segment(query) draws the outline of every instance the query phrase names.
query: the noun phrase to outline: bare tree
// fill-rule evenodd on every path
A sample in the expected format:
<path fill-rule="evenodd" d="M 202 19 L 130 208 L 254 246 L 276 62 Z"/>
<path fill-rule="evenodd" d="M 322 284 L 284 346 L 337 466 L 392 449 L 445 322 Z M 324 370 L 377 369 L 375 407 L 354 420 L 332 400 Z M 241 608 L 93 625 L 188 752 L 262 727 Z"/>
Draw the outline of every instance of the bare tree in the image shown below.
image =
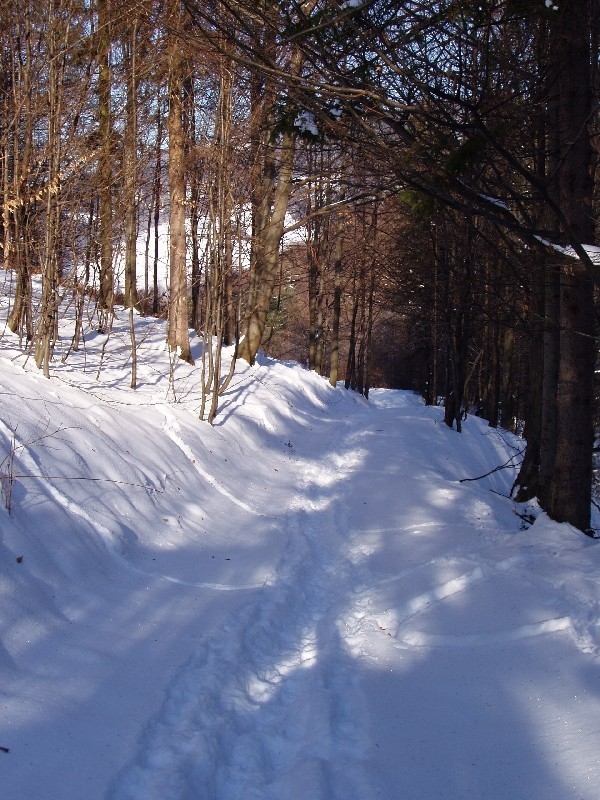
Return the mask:
<path fill-rule="evenodd" d="M 111 0 L 96 0 L 97 24 L 97 51 L 98 73 L 97 85 L 98 101 L 98 170 L 97 174 L 99 207 L 100 263 L 99 294 L 99 331 L 109 330 L 113 311 L 114 295 L 113 252 L 112 176 L 113 170 L 111 104 L 111 68 L 110 61 L 112 28 L 111 15 Z"/>
<path fill-rule="evenodd" d="M 170 195 L 169 218 L 170 241 L 169 250 L 170 266 L 168 343 L 172 351 L 177 351 L 180 358 L 189 363 L 193 362 L 189 338 L 185 220 L 186 216 L 185 133 L 183 119 L 183 100 L 182 96 L 186 73 L 186 63 L 180 39 L 176 32 L 181 30 L 182 8 L 179 0 L 168 0 L 167 6 L 170 29 L 168 33 L 169 99 L 168 133 L 169 137 L 169 191 Z"/>
<path fill-rule="evenodd" d="M 31 177 L 33 154 L 33 130 L 38 112 L 35 108 L 33 87 L 35 79 L 33 50 L 35 39 L 30 4 L 19 9 L 8 3 L 0 11 L 5 38 L 2 54 L 2 191 L 3 195 L 2 238 L 4 267 L 14 269 L 16 280 L 12 306 L 8 319 L 9 328 L 28 341 L 33 337 L 33 327 L 31 301 L 31 278 L 32 266 L 30 262 L 29 233 L 33 210 Z"/>
<path fill-rule="evenodd" d="M 137 222 L 137 179 L 138 123 L 137 100 L 139 78 L 138 69 L 138 51 L 139 19 L 135 16 L 128 23 L 127 30 L 123 33 L 121 47 L 125 61 L 126 99 L 126 125 L 124 139 L 123 164 L 123 177 L 125 201 L 125 269 L 124 306 L 130 309 L 139 305 L 136 276 L 137 244 L 138 227 Z"/>

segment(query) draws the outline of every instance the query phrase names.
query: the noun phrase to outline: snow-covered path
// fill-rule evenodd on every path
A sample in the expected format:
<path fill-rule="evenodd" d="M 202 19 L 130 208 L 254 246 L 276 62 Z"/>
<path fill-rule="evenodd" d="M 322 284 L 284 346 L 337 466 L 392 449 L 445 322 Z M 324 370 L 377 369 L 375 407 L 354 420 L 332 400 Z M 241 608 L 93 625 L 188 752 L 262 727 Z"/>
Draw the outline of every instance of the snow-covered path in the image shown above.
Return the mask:
<path fill-rule="evenodd" d="M 287 506 L 275 515 L 286 541 L 275 575 L 210 636 L 175 677 L 162 710 L 145 732 L 135 761 L 119 777 L 110 798 L 249 800 L 368 800 L 372 798 L 584 798 L 592 800 L 600 786 L 599 723 L 590 725 L 590 704 L 599 720 L 597 643 L 598 601 L 590 607 L 563 595 L 556 571 L 545 564 L 549 555 L 567 557 L 587 544 L 565 531 L 566 544 L 536 542 L 541 554 L 514 546 L 519 526 L 511 502 L 496 499 L 489 489 L 506 490 L 507 476 L 493 476 L 484 486 L 457 483 L 450 436 L 460 463 L 461 438 L 437 424 L 438 410 L 425 411 L 416 398 L 404 394 L 401 404 L 305 430 L 302 449 L 319 457 L 294 459 L 285 476 Z M 500 455 L 504 444 L 500 436 L 478 424 L 473 436 L 495 439 Z"/>
<path fill-rule="evenodd" d="M 526 531 L 506 495 L 514 473 L 504 469 L 470 482 L 515 455 L 519 442 L 471 417 L 460 436 L 440 423 L 441 413 L 407 392 L 373 392 L 370 405 L 294 365 L 268 361 L 239 371 L 214 428 L 199 424 L 194 415 L 194 373 L 179 366 L 178 403 L 166 403 L 151 377 L 132 397 L 115 368 L 103 386 L 66 366 L 62 381 L 47 382 L 7 361 L 3 365 L 0 414 L 2 442 L 18 438 L 17 468 L 22 473 L 52 475 L 52 480 L 16 480 L 11 515 L 2 512 L 0 544 L 0 692 L 0 780 L 2 794 L 14 800 L 428 800 L 507 800 L 595 800 L 600 793 L 600 545 L 542 516 Z M 60 407 L 60 432 L 44 420 Z"/>

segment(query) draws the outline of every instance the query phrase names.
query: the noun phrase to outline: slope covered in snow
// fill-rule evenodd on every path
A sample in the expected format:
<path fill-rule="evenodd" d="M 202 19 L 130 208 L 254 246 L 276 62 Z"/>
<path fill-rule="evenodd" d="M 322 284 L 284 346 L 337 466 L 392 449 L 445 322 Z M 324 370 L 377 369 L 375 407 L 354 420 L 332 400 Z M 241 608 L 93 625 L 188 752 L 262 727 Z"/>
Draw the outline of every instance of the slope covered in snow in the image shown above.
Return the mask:
<path fill-rule="evenodd" d="M 239 365 L 213 428 L 198 421 L 199 368 L 176 363 L 172 382 L 161 322 L 136 317 L 139 388 L 129 390 L 128 326 L 123 313 L 108 339 L 89 330 L 84 347 L 63 361 L 58 349 L 50 382 L 23 357 L 7 330 L 1 338 L 0 466 L 7 508 L 0 509 L 0 747 L 1 794 L 14 800 L 365 800 L 376 798 L 593 799 L 600 793 L 599 601 L 599 544 L 542 516 L 527 530 L 508 494 L 515 470 L 501 469 L 480 480 L 471 480 L 517 457 L 523 443 L 470 417 L 460 435 L 442 425 L 441 413 L 407 392 L 374 391 L 368 403 L 295 365 L 263 359 L 253 367 Z M 71 333 L 65 326 L 60 347 L 68 348 Z"/>

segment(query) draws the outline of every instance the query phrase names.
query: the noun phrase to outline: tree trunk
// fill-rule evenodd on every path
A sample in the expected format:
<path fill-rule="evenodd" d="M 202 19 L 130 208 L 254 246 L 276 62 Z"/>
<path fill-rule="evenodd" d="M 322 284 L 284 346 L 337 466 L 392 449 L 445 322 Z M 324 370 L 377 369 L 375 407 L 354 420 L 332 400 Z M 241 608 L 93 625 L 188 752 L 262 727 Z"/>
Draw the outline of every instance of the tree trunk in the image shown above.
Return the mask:
<path fill-rule="evenodd" d="M 365 342 L 364 367 L 363 395 L 368 398 L 371 385 L 371 353 L 372 333 L 374 316 L 373 311 L 374 306 L 375 280 L 376 273 L 375 268 L 375 264 L 372 264 L 372 269 L 370 279 L 369 291 L 367 307 L 367 320 Z"/>
<path fill-rule="evenodd" d="M 10 67 L 3 79 L 6 101 L 4 107 L 3 130 L 4 135 L 2 173 L 2 189 L 4 197 L 2 217 L 3 235 L 3 259 L 5 268 L 12 268 L 16 275 L 13 301 L 7 322 L 9 329 L 29 342 L 33 336 L 32 304 L 31 295 L 31 269 L 27 244 L 29 234 L 27 220 L 30 205 L 26 199 L 28 177 L 31 171 L 34 114 L 32 106 L 31 73 L 33 59 L 31 29 L 29 15 L 25 15 L 14 34 L 10 27 L 6 27 L 10 38 L 9 62 Z M 19 41 L 25 42 L 21 53 Z"/>
<path fill-rule="evenodd" d="M 334 289 L 331 341 L 331 357 L 329 382 L 333 387 L 337 386 L 339 369 L 339 350 L 341 306 L 342 290 L 341 279 L 343 248 L 343 238 L 345 223 L 345 216 L 342 212 L 338 212 L 333 255 Z M 345 196 L 343 185 L 338 199 L 343 200 Z"/>
<path fill-rule="evenodd" d="M 200 418 L 212 423 L 217 413 L 219 397 L 232 377 L 235 366 L 236 354 L 232 358 L 229 374 L 222 380 L 222 351 L 229 329 L 230 300 L 232 264 L 232 205 L 231 186 L 232 182 L 231 139 L 232 117 L 232 72 L 228 63 L 221 65 L 221 74 L 219 80 L 219 96 L 214 123 L 215 132 L 207 170 L 209 205 L 208 211 L 207 240 L 208 259 L 205 268 L 205 297 Z M 210 398 L 210 403 L 206 414 L 207 403 Z"/>
<path fill-rule="evenodd" d="M 123 50 L 126 55 L 127 87 L 126 108 L 127 123 L 124 140 L 124 167 L 125 215 L 125 271 L 124 306 L 128 308 L 137 307 L 139 303 L 136 279 L 137 237 L 137 215 L 136 194 L 137 172 L 137 112 L 136 105 L 138 78 L 137 73 L 137 51 L 138 21 L 134 20 L 127 36 L 123 37 Z"/>
<path fill-rule="evenodd" d="M 345 384 L 346 389 L 354 388 L 356 381 L 356 362 L 357 322 L 359 307 L 359 299 L 356 284 L 356 273 L 354 273 L 353 280 L 353 293 L 352 291 L 353 303 L 350 327 L 348 351 Z"/>
<path fill-rule="evenodd" d="M 492 323 L 488 326 L 487 335 L 487 345 L 488 351 L 486 360 L 488 372 L 488 377 L 484 395 L 484 409 L 483 416 L 488 422 L 490 427 L 497 428 L 500 402 L 500 341 L 501 331 L 497 323 Z"/>
<path fill-rule="evenodd" d="M 541 507 L 547 510 L 549 505 L 551 487 L 554 473 L 557 441 L 557 406 L 556 402 L 560 351 L 560 273 L 556 258 L 546 258 L 544 274 L 544 314 L 542 391 L 541 402 L 540 454 L 537 494 Z"/>
<path fill-rule="evenodd" d="M 35 338 L 35 360 L 38 368 L 42 369 L 45 377 L 49 377 L 49 367 L 58 334 L 58 310 L 60 299 L 58 290 L 60 278 L 59 256 L 60 242 L 60 166 L 62 153 L 61 138 L 62 96 L 61 92 L 64 57 L 64 42 L 61 35 L 65 35 L 66 31 L 59 28 L 60 22 L 56 12 L 54 0 L 50 0 L 48 8 L 49 18 L 52 22 L 48 35 L 48 54 L 49 58 L 48 79 L 48 147 L 49 152 L 46 194 L 46 224 L 43 254 L 42 295 L 38 323 Z"/>
<path fill-rule="evenodd" d="M 263 190 L 269 194 L 262 201 L 258 227 L 254 234 L 253 248 L 255 254 L 251 288 L 249 294 L 247 315 L 243 330 L 244 337 L 239 346 L 239 357 L 252 364 L 261 345 L 272 295 L 279 273 L 278 264 L 280 243 L 284 228 L 285 218 L 292 187 L 292 172 L 296 134 L 292 131 L 285 131 L 282 136 L 278 173 L 275 189 L 271 192 L 271 186 L 266 186 L 263 178 Z M 273 141 L 269 147 L 275 147 Z"/>
<path fill-rule="evenodd" d="M 541 263 L 538 269 L 539 279 L 534 278 L 534 291 L 532 320 L 530 326 L 529 376 L 524 436 L 526 440 L 526 446 L 523 461 L 512 488 L 511 494 L 517 502 L 527 502 L 538 495 L 542 420 L 542 398 L 544 347 L 544 335 L 542 322 L 544 306 L 544 290 L 542 276 L 543 269 Z"/>
<path fill-rule="evenodd" d="M 514 390 L 513 379 L 514 381 L 514 368 L 513 370 L 514 359 L 515 331 L 511 324 L 507 322 L 502 334 L 501 351 L 502 368 L 501 393 L 501 405 L 500 424 L 506 430 L 515 431 L 515 413 Z M 515 314 L 511 315 L 514 319 Z"/>
<path fill-rule="evenodd" d="M 548 509 L 550 516 L 558 521 L 570 523 L 584 531 L 589 529 L 590 524 L 593 436 L 593 379 L 596 353 L 594 332 L 593 286 L 591 280 L 580 265 L 570 265 L 563 272 L 561 284 L 561 351 L 557 400 L 557 448 Z"/>
<path fill-rule="evenodd" d="M 200 258 L 201 236 L 199 227 L 200 223 L 200 195 L 202 180 L 200 159 L 196 157 L 197 138 L 196 133 L 195 111 L 196 101 L 194 86 L 194 65 L 190 63 L 188 73 L 185 78 L 183 88 L 184 101 L 183 106 L 183 112 L 185 124 L 186 146 L 186 160 L 188 164 L 189 182 L 189 222 L 191 249 L 191 272 L 190 291 L 191 295 L 190 324 L 197 334 L 201 333 L 202 322 L 201 303 L 201 271 Z"/>
<path fill-rule="evenodd" d="M 462 432 L 463 397 L 466 374 L 465 354 L 466 350 L 466 340 L 464 326 L 463 314 L 459 312 L 453 315 L 449 322 L 448 339 L 448 354 L 449 364 L 448 368 L 449 386 L 446 392 L 444 421 L 447 426 L 453 428 L 455 424 L 457 432 Z"/>
<path fill-rule="evenodd" d="M 158 280 L 159 252 L 160 241 L 159 237 L 162 179 L 162 146 L 163 118 L 160 101 L 157 105 L 156 118 L 156 153 L 152 191 L 153 238 L 153 265 L 152 314 L 157 317 L 159 313 L 159 284 Z"/>
<path fill-rule="evenodd" d="M 111 0 L 97 0 L 98 28 L 98 132 L 99 144 L 98 175 L 100 243 L 99 324 L 99 328 L 102 332 L 109 327 L 107 317 L 113 313 L 114 292 L 113 259 L 112 187 L 111 104 L 110 49 L 111 44 L 110 9 Z"/>
<path fill-rule="evenodd" d="M 525 502 L 537 497 L 542 508 L 547 508 L 556 450 L 556 396 L 558 377 L 559 347 L 560 273 L 557 259 L 540 250 L 532 268 L 532 312 L 529 324 L 531 337 L 530 354 L 530 377 L 528 389 L 524 435 L 527 443 L 521 468 L 513 486 L 514 496 L 517 502 Z M 557 59 L 553 56 L 548 75 L 549 97 L 546 107 L 541 109 L 534 127 L 532 145 L 535 156 L 535 173 L 541 183 L 546 186 L 555 203 L 559 203 L 557 176 L 560 163 L 559 113 Z M 546 27 L 542 25 L 538 42 L 539 51 L 537 58 L 542 64 L 546 58 Z M 538 225 L 548 228 L 555 225 L 554 220 L 542 210 Z M 558 239 L 558 229 L 554 231 Z"/>
<path fill-rule="evenodd" d="M 172 351 L 178 351 L 180 359 L 193 364 L 189 338 L 186 257 L 185 206 L 185 157 L 182 94 L 185 62 L 182 53 L 180 39 L 172 29 L 169 34 L 169 109 L 168 123 L 169 143 L 169 169 L 170 208 L 169 215 L 170 243 L 169 250 L 170 263 L 168 344 Z M 170 0 L 169 7 L 171 24 L 175 29 L 179 28 L 181 13 L 179 0 Z"/>
<path fill-rule="evenodd" d="M 557 448 L 547 513 L 556 520 L 568 522 L 585 531 L 589 529 L 590 519 L 593 437 L 593 380 L 596 354 L 593 293 L 591 278 L 578 261 L 563 260 L 561 273 L 560 314 L 561 330 L 557 401 Z M 593 197 L 594 193 L 593 170 L 594 161 L 589 128 L 593 110 L 591 79 L 591 0 L 566 0 L 559 6 L 556 43 L 559 62 L 561 165 L 559 176 L 561 206 L 567 222 L 566 238 L 586 245 L 594 241 Z"/>
<path fill-rule="evenodd" d="M 292 177 L 297 131 L 288 118 L 290 109 L 285 92 L 278 98 L 278 90 L 272 77 L 259 78 L 255 73 L 252 83 L 252 127 L 251 144 L 254 160 L 251 178 L 253 225 L 251 263 L 251 280 L 247 303 L 246 316 L 242 328 L 243 337 L 238 348 L 238 356 L 252 364 L 262 343 L 272 296 L 279 274 L 278 264 L 280 243 L 284 228 L 286 213 L 292 188 Z M 276 26 L 272 24 L 264 26 L 260 24 L 256 43 L 267 56 L 276 60 L 277 43 Z M 304 55 L 300 48 L 292 47 L 284 70 L 293 80 L 299 77 L 304 61 Z M 307 0 L 299 5 L 306 19 L 315 7 L 317 0 Z M 283 119 L 277 119 L 277 105 L 284 106 Z M 261 3 L 263 12 L 271 10 L 271 3 Z"/>

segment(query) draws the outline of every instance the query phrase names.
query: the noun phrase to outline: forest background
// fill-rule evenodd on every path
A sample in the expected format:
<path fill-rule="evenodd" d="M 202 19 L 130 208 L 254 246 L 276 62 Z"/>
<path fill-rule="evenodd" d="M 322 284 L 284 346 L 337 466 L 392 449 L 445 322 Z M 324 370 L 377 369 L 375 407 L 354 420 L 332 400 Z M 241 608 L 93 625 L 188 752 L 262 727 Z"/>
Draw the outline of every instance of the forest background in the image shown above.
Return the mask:
<path fill-rule="evenodd" d="M 191 360 L 190 334 L 203 337 L 200 418 L 213 421 L 232 372 L 221 374 L 221 347 L 236 343 L 237 357 L 252 363 L 261 347 L 277 357 L 301 360 L 307 367 L 366 395 L 372 385 L 417 389 L 430 404 L 444 402 L 446 424 L 459 430 L 466 412 L 524 434 L 528 447 L 512 492 L 520 501 L 536 497 L 551 517 L 589 531 L 593 480 L 597 314 L 595 300 L 600 279 L 600 250 L 597 246 L 597 185 L 599 0 L 447 0 L 440 2 L 217 0 L 2 0 L 0 4 L 0 240 L 3 268 L 14 276 L 8 325 L 45 375 L 50 377 L 60 315 L 68 304 L 77 310 L 71 348 L 81 348 L 89 325 L 108 338 L 117 305 L 130 310 L 132 390 L 136 384 L 136 321 L 141 313 L 166 316 L 172 359 Z M 159 244 L 166 225 L 169 233 L 168 274 Z M 35 303 L 32 282 L 40 276 L 42 301 Z"/>

